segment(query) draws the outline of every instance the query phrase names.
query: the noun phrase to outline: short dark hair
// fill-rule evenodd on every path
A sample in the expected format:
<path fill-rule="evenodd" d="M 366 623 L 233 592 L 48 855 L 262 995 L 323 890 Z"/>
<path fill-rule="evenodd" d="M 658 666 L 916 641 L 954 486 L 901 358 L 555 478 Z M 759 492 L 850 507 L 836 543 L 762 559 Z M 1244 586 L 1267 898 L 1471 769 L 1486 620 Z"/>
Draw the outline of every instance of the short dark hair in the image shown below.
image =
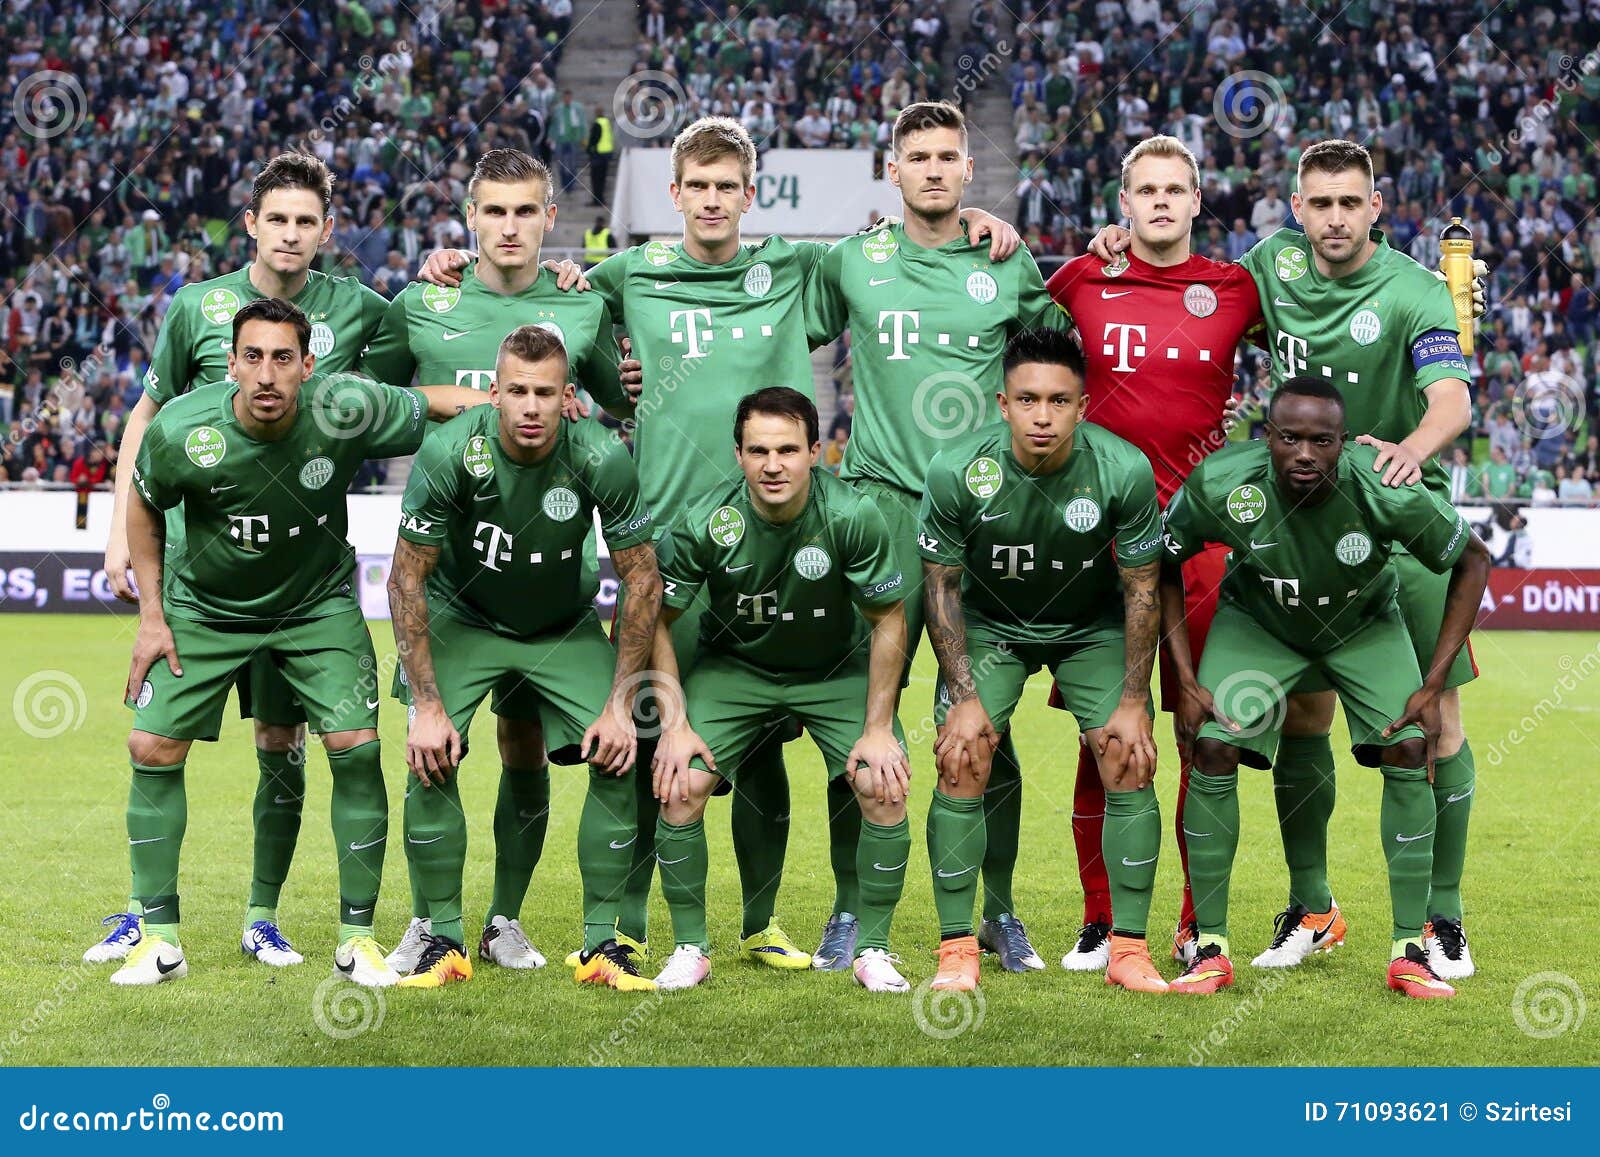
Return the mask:
<path fill-rule="evenodd" d="M 1338 408 L 1342 417 L 1345 412 L 1345 403 L 1341 393 L 1336 386 L 1320 378 L 1305 376 L 1296 376 L 1285 380 L 1271 395 L 1268 405 L 1268 419 L 1273 417 L 1281 399 L 1292 396 L 1320 398 L 1333 401 Z"/>
<path fill-rule="evenodd" d="M 1366 148 L 1355 142 L 1337 138 L 1319 141 L 1306 148 L 1299 158 L 1297 169 L 1297 186 L 1303 186 L 1305 174 L 1309 172 L 1336 174 L 1352 168 L 1361 171 L 1365 176 L 1370 187 L 1373 183 L 1374 171 L 1371 156 Z"/>
<path fill-rule="evenodd" d="M 295 331 L 300 353 L 303 358 L 310 348 L 311 326 L 304 312 L 292 303 L 277 298 L 258 298 L 245 305 L 235 313 L 232 323 L 232 345 L 236 351 L 243 326 L 252 321 L 263 321 L 273 323 L 290 323 Z"/>
<path fill-rule="evenodd" d="M 487 151 L 477 161 L 468 184 L 468 198 L 473 201 L 480 182 L 514 183 L 531 180 L 541 181 L 547 201 L 551 200 L 552 182 L 548 167 L 541 161 L 527 153 L 512 148 L 499 148 Z"/>
<path fill-rule="evenodd" d="M 905 137 L 912 133 L 935 129 L 955 129 L 960 133 L 963 149 L 967 146 L 968 136 L 965 118 L 960 108 L 948 101 L 923 101 L 909 104 L 897 115 L 892 131 L 891 141 L 893 154 L 898 158 Z"/>
<path fill-rule="evenodd" d="M 506 355 L 514 356 L 526 362 L 535 364 L 554 358 L 560 358 L 564 364 L 568 359 L 566 349 L 561 338 L 552 331 L 536 324 L 525 324 L 512 331 L 502 341 L 497 353 L 496 362 Z"/>
<path fill-rule="evenodd" d="M 1003 372 L 1008 375 L 1015 367 L 1024 364 L 1042 364 L 1063 366 L 1072 372 L 1082 384 L 1085 378 L 1085 360 L 1081 348 L 1069 333 L 1063 330 L 1036 328 L 1021 331 L 1011 338 L 1006 347 L 1003 359 Z"/>
<path fill-rule="evenodd" d="M 334 185 L 334 176 L 321 159 L 311 154 L 291 151 L 279 154 L 271 159 L 258 173 L 253 182 L 249 206 L 251 213 L 259 214 L 264 197 L 270 192 L 282 189 L 305 189 L 319 196 L 322 202 L 324 218 L 328 216 Z"/>
<path fill-rule="evenodd" d="M 772 386 L 750 393 L 742 398 L 737 407 L 734 425 L 735 445 L 742 448 L 742 436 L 748 416 L 757 413 L 800 420 L 807 430 L 807 446 L 820 442 L 820 422 L 815 404 L 799 391 L 787 386 Z"/>

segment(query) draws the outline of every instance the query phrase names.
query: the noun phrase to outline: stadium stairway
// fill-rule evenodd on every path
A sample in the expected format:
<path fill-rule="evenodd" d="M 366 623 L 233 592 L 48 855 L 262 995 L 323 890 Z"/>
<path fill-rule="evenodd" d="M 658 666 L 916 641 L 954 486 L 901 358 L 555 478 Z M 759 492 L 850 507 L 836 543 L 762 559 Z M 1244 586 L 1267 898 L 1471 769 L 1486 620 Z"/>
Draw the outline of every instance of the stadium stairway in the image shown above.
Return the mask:
<path fill-rule="evenodd" d="M 1018 161 L 1015 150 L 1008 70 L 1015 56 L 1014 17 L 1004 3 L 996 8 L 1000 34 L 976 66 L 984 79 L 971 93 L 961 93 L 952 88 L 949 96 L 959 96 L 969 123 L 969 148 L 974 160 L 974 178 L 965 198 L 967 204 L 985 209 L 1006 220 L 1014 220 L 1016 209 L 1014 193 L 1018 178 Z M 949 6 L 951 29 L 950 77 L 959 80 L 964 70 L 959 63 L 973 0 L 957 0 Z"/>
<path fill-rule="evenodd" d="M 564 47 L 557 80 L 557 89 L 570 88 L 579 104 L 592 116 L 595 104 L 605 106 L 609 117 L 615 92 L 633 60 L 633 48 L 639 38 L 634 5 L 626 0 L 574 0 L 573 24 Z M 584 233 L 598 212 L 589 202 L 587 160 L 585 156 L 579 186 L 560 204 L 556 227 L 546 241 L 546 247 L 581 250 Z M 613 159 L 607 190 L 602 190 L 601 199 L 609 204 L 609 194 L 614 187 L 618 158 Z"/>

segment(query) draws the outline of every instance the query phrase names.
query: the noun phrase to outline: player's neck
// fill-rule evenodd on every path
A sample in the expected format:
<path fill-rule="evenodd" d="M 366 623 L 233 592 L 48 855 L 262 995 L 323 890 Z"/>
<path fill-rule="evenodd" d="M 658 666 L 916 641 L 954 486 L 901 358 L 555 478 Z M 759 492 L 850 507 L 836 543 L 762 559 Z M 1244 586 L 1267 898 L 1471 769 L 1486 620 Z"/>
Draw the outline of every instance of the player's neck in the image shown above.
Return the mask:
<path fill-rule="evenodd" d="M 510 269 L 495 266 L 492 262 L 480 258 L 474 268 L 475 275 L 489 292 L 501 295 L 516 295 L 529 288 L 537 279 L 540 273 L 540 255 L 536 252 L 526 265 Z"/>
<path fill-rule="evenodd" d="M 961 234 L 960 206 L 948 213 L 933 217 L 922 215 L 902 203 L 905 233 L 908 240 L 924 249 L 936 249 L 958 238 Z"/>
<path fill-rule="evenodd" d="M 1349 277 L 1362 269 L 1375 254 L 1378 247 L 1377 242 L 1371 239 L 1370 234 L 1365 243 L 1349 260 L 1337 264 L 1328 262 L 1313 248 L 1313 259 L 1320 275 L 1335 280 Z"/>
<path fill-rule="evenodd" d="M 686 231 L 681 241 L 685 254 L 693 260 L 702 264 L 714 266 L 730 263 L 738 254 L 743 241 L 737 232 L 725 241 L 712 245 L 699 241 Z"/>
<path fill-rule="evenodd" d="M 1159 268 L 1168 268 L 1180 265 L 1188 261 L 1191 255 L 1189 239 L 1185 236 L 1161 246 L 1156 246 L 1144 241 L 1134 232 L 1131 247 L 1132 256 L 1149 265 Z"/>
<path fill-rule="evenodd" d="M 804 510 L 809 500 L 811 485 L 809 473 L 803 479 L 794 496 L 780 506 L 767 503 L 753 490 L 747 487 L 753 511 L 764 521 L 770 524 L 780 526 L 787 525 L 795 521 Z"/>
<path fill-rule="evenodd" d="M 1020 442 L 1014 432 L 1011 441 L 1011 454 L 1030 476 L 1041 476 L 1055 473 L 1065 466 L 1075 446 L 1076 431 L 1061 444 L 1047 455 L 1039 455 Z"/>
<path fill-rule="evenodd" d="M 536 466 L 544 462 L 554 453 L 560 437 L 559 421 L 565 419 L 558 419 L 558 425 L 555 433 L 543 446 L 536 448 L 528 448 L 519 446 L 509 437 L 504 429 L 499 429 L 499 439 L 502 449 L 510 460 L 518 466 L 529 467 Z"/>
<path fill-rule="evenodd" d="M 249 280 L 253 287 L 264 296 L 281 300 L 290 300 L 299 294 L 305 287 L 309 278 L 309 269 L 288 275 L 278 273 L 258 258 L 251 264 L 248 275 Z"/>

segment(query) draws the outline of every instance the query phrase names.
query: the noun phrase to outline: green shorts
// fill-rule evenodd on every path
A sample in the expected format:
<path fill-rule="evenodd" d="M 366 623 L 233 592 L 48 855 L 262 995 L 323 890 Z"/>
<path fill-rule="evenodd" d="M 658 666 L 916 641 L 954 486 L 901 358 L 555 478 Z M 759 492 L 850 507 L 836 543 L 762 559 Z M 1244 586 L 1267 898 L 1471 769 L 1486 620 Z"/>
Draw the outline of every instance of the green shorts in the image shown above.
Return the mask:
<path fill-rule="evenodd" d="M 1240 749 L 1241 763 L 1261 769 L 1271 768 L 1287 709 L 1287 691 L 1303 686 L 1302 676 L 1312 674 L 1316 682 L 1337 692 L 1344 707 L 1354 756 L 1364 766 L 1380 766 L 1383 748 L 1423 734 L 1419 726 L 1408 726 L 1386 739 L 1381 731 L 1404 713 L 1406 701 L 1423 682 L 1401 613 L 1394 605 L 1362 627 L 1342 646 L 1321 655 L 1305 655 L 1267 632 L 1233 604 L 1220 605 L 1207 639 L 1198 674 L 1199 683 L 1213 694 L 1216 708 L 1241 727 L 1232 733 L 1213 720 L 1204 723 L 1198 737 L 1218 740 Z"/>
<path fill-rule="evenodd" d="M 1103 726 L 1120 703 L 1125 673 L 1125 636 L 1121 631 L 1107 632 L 1078 643 L 1026 644 L 996 642 L 968 636 L 967 647 L 978 696 L 997 733 L 1005 732 L 1029 677 L 1042 667 L 1050 670 L 1064 709 L 1074 714 L 1082 733 Z M 935 724 L 942 724 L 948 707 L 948 696 L 941 676 L 936 693 Z M 1153 705 L 1147 696 L 1146 708 L 1153 716 Z"/>
<path fill-rule="evenodd" d="M 872 497 L 887 526 L 894 558 L 905 582 L 905 599 L 903 604 L 907 626 L 906 664 L 901 686 L 908 686 L 912 666 L 924 631 L 925 609 L 923 594 L 923 564 L 918 548 L 918 516 L 920 497 L 889 484 L 873 480 L 856 480 L 852 485 Z"/>
<path fill-rule="evenodd" d="M 245 628 L 174 618 L 168 620 L 184 675 L 175 678 L 164 659 L 152 668 L 133 703 L 136 730 L 177 739 L 216 740 L 230 687 L 248 675 L 254 683 L 254 667 L 264 665 L 302 706 L 302 718 L 319 734 L 368 729 L 377 727 L 378 677 L 370 635 L 359 608 L 354 607 L 330 616 L 266 629 Z"/>
<path fill-rule="evenodd" d="M 615 666 L 615 651 L 592 609 L 562 628 L 527 638 L 510 638 L 437 613 L 430 620 L 430 640 L 436 680 L 443 705 L 457 731 L 466 736 L 477 708 L 489 693 L 536 714 L 511 716 L 540 720 L 549 761 L 562 766 L 583 763 L 580 753 L 583 734 L 605 709 L 611 691 Z M 412 698 L 402 667 L 396 667 L 391 694 L 409 707 Z"/>
<path fill-rule="evenodd" d="M 814 680 L 765 671 L 730 656 L 702 653 L 684 684 L 690 725 L 710 749 L 718 764 L 716 774 L 731 784 L 736 778 L 741 757 L 770 730 L 791 728 L 796 720 L 811 734 L 824 758 L 830 780 L 844 774 L 849 753 L 864 730 L 868 682 L 868 663 L 865 655 Z M 893 722 L 893 732 L 904 748 L 905 737 L 897 717 Z M 698 757 L 691 765 L 707 770 Z"/>
<path fill-rule="evenodd" d="M 307 722 L 306 710 L 281 672 L 266 655 L 257 654 L 236 679 L 240 718 L 253 718 L 263 724 L 283 726 L 296 726 Z"/>

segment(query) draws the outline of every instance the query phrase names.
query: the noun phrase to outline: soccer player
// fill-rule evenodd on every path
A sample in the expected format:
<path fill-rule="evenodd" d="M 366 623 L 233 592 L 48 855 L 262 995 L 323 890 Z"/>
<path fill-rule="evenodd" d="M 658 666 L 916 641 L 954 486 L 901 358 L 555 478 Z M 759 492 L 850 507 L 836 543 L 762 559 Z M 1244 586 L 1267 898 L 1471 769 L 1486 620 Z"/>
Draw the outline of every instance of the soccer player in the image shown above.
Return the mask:
<path fill-rule="evenodd" d="M 756 385 L 782 383 L 813 397 L 813 381 L 802 302 L 811 272 L 829 247 L 772 236 L 757 244 L 744 244 L 739 228 L 755 197 L 756 147 L 738 120 L 713 117 L 691 123 L 673 142 L 671 197 L 685 224 L 680 243 L 649 242 L 615 254 L 586 274 L 616 322 L 628 331 L 642 378 L 636 397 L 635 453 L 646 507 L 670 515 L 714 485 L 741 477 L 722 440 L 740 398 Z M 763 736 L 744 762 L 746 770 L 733 790 L 732 835 L 744 894 L 743 951 L 750 960 L 775 968 L 849 969 L 857 932 L 855 850 L 860 818 L 851 793 L 829 795 L 830 845 L 836 888 L 834 910 L 815 956 L 802 952 L 775 922 L 774 913 L 786 853 L 790 804 L 781 743 L 794 732 L 786 726 Z M 658 805 L 639 777 L 639 840 L 618 930 L 621 945 L 646 958 L 646 915 Z M 992 260 L 1000 260 L 1016 248 L 1016 231 L 978 209 L 963 211 L 974 245 L 988 233 Z M 679 617 L 673 631 L 680 668 L 691 667 L 701 605 Z M 448 250 L 429 257 L 421 276 L 442 285 L 453 284 L 467 255 Z M 645 736 L 641 763 L 649 760 L 652 738 Z"/>
<path fill-rule="evenodd" d="M 134 602 L 126 522 L 131 471 L 146 429 L 161 407 L 196 386 L 226 378 L 232 349 L 232 321 L 244 304 L 267 298 L 293 302 L 312 322 L 310 348 L 323 374 L 351 369 L 384 313 L 385 299 L 353 278 L 331 277 L 311 269 L 319 248 L 330 237 L 334 222 L 329 212 L 334 178 L 319 158 L 291 151 L 276 156 L 257 173 L 244 219 L 248 235 L 256 241 L 256 258 L 241 270 L 180 288 L 166 313 L 143 384 L 145 391 L 129 416 L 119 456 L 131 469 L 118 469 L 105 569 L 115 593 Z M 253 876 L 244 922 L 241 949 L 268 965 L 285 966 L 303 961 L 278 926 L 277 906 L 297 842 L 304 796 L 304 707 L 293 698 L 286 681 L 262 655 L 241 670 L 238 687 L 241 715 L 253 716 L 259 776 L 253 807 L 254 853 Z M 88 963 L 121 959 L 140 941 L 138 899 L 131 898 L 127 911 L 107 918 L 111 933 L 83 955 Z M 183 517 L 175 510 L 167 515 L 167 549 L 176 555 L 183 550 Z"/>
<path fill-rule="evenodd" d="M 906 679 L 922 632 L 921 570 L 917 550 L 917 510 L 929 461 L 950 441 L 987 423 L 989 398 L 1001 389 L 1001 364 L 1007 339 L 1026 327 L 1065 325 L 1065 318 L 1050 300 L 1032 256 L 1025 252 L 1000 262 L 974 254 L 962 228 L 961 199 L 974 170 L 962 111 L 947 102 L 920 102 L 906 107 L 896 119 L 886 173 L 902 194 L 904 222 L 838 241 L 818 267 L 806 295 L 806 319 L 813 344 L 822 344 L 849 326 L 857 408 L 840 475 L 872 495 L 887 524 L 910 588 L 906 593 L 909 646 Z M 980 938 L 1010 972 L 1044 968 L 1016 912 L 1011 890 L 1020 830 L 1021 778 L 1011 738 L 1004 734 L 983 806 L 987 818 L 989 854 L 983 866 L 984 906 Z M 846 801 L 830 800 L 830 812 L 840 812 Z"/>
<path fill-rule="evenodd" d="M 1339 388 L 1322 378 L 1296 375 L 1276 390 L 1268 410 L 1268 439 L 1225 448 L 1198 465 L 1164 514 L 1167 557 L 1161 584 L 1163 619 L 1183 695 L 1179 740 L 1194 750 L 1187 819 L 1199 934 L 1197 954 L 1170 989 L 1204 995 L 1232 984 L 1227 917 L 1229 880 L 1240 828 L 1236 780 L 1239 762 L 1263 769 L 1271 764 L 1287 706 L 1285 693 L 1310 672 L 1327 681 L 1343 700 L 1354 756 L 1361 765 L 1379 767 L 1384 780 L 1380 829 L 1388 870 L 1394 923 L 1388 987 L 1415 998 L 1450 997 L 1455 992 L 1430 966 L 1422 945 L 1438 819 L 1428 782 L 1436 774 L 1442 698 L 1454 660 L 1468 637 L 1489 573 L 1489 554 L 1447 500 L 1422 485 L 1384 486 L 1375 467 L 1384 450 L 1346 444 L 1347 417 Z M 1197 676 L 1188 650 L 1180 563 L 1209 542 L 1226 544 L 1234 552 Z M 1441 625 L 1424 677 L 1417 666 L 1415 640 L 1396 601 L 1400 551 L 1431 572 L 1448 576 Z"/>
<path fill-rule="evenodd" d="M 1059 330 L 1035 330 L 1016 335 L 1006 349 L 1000 407 L 1004 420 L 952 443 L 932 460 L 919 516 L 928 633 L 941 667 L 938 780 L 928 818 L 928 847 L 941 934 L 935 989 L 971 990 L 979 980 L 979 944 L 972 934 L 972 915 L 986 835 L 982 799 L 996 748 L 1032 672 L 1047 667 L 1101 767 L 1110 818 L 1104 829 L 1115 916 L 1107 983 L 1155 994 L 1167 990 L 1150 957 L 1144 935 L 1161 838 L 1148 688 L 1160 622 L 1156 596 L 1161 540 L 1155 481 L 1150 464 L 1136 447 L 1084 420 L 1084 359 L 1072 338 Z"/>
<path fill-rule="evenodd" d="M 661 803 L 655 845 L 677 946 L 655 982 L 664 991 L 693 987 L 710 975 L 706 913 L 707 848 L 702 816 L 717 783 L 753 773 L 746 757 L 760 735 L 780 719 L 798 718 L 822 751 L 831 779 L 845 778 L 856 794 L 862 816 L 856 867 L 860 881 L 853 974 L 871 992 L 908 991 L 889 951 L 890 922 L 902 891 L 911 844 L 905 804 L 910 768 L 895 708 L 906 639 L 902 602 L 905 585 L 883 520 L 872 499 L 817 468 L 820 442 L 816 407 L 803 393 L 781 385 L 757 391 L 740 400 L 733 424 L 735 456 L 744 478 L 704 495 L 684 509 L 663 541 L 662 574 L 666 592 L 653 663 L 669 686 L 678 673 L 670 622 L 706 595 L 697 660 L 682 689 L 687 708 L 661 736 L 655 753 L 654 790 Z"/>
<path fill-rule="evenodd" d="M 1242 338 L 1263 320 L 1255 284 L 1245 269 L 1191 254 L 1190 232 L 1200 209 L 1199 171 L 1194 155 L 1176 138 L 1156 135 L 1140 142 L 1123 157 L 1119 208 L 1132 227 L 1130 252 L 1109 262 L 1087 253 L 1066 263 L 1049 279 L 1048 291 L 1072 318 L 1082 339 L 1086 366 L 1087 419 L 1139 447 L 1153 466 L 1159 502 L 1164 507 L 1196 464 L 1225 441 L 1221 425 L 1232 394 L 1235 352 Z M 1101 854 L 1107 806 L 1101 771 L 1091 749 L 1080 750 L 1071 821 L 1084 895 L 1084 920 L 1074 948 L 1062 958 L 1062 967 L 1078 971 L 1103 970 L 1109 962 L 1113 917 L 1107 862 Z M 1210 548 L 1198 552 L 1184 567 L 1191 648 L 1200 656 L 1226 560 L 1226 549 Z M 1193 907 L 1186 877 L 1174 955 L 1193 951 Z M 1190 767 L 1182 764 L 1174 825 L 1181 861 L 1188 863 L 1183 821 Z M 1161 708 L 1175 712 L 1179 697 L 1169 660 L 1162 661 Z M 1051 705 L 1065 706 L 1052 687 Z"/>
<path fill-rule="evenodd" d="M 466 734 L 479 703 L 493 690 L 536 703 L 551 759 L 559 764 L 589 763 L 588 791 L 579 826 L 578 855 L 584 890 L 585 946 L 575 979 L 625 990 L 652 989 L 614 939 L 617 910 L 632 858 L 635 734 L 630 696 L 649 657 L 661 595 L 649 514 L 640 501 L 637 473 L 621 440 L 593 422 L 564 423 L 561 413 L 572 397 L 567 353 L 560 337 L 541 325 L 523 325 L 503 339 L 489 386 L 490 404 L 463 415 L 426 442 L 408 481 L 389 589 L 397 647 L 404 666 L 395 694 L 411 706 L 407 761 L 417 782 L 406 795 L 405 829 L 410 863 L 428 905 L 421 952 L 401 986 L 435 987 L 473 975 L 463 936 L 462 885 L 467 835 L 458 786 Z M 618 575 L 628 590 L 612 648 L 593 610 L 596 583 L 582 551 L 597 509 Z M 523 938 L 515 916 L 494 912 L 486 919 L 481 954 L 499 938 Z"/>
<path fill-rule="evenodd" d="M 379 987 L 396 981 L 371 933 L 388 822 L 377 732 L 373 650 L 355 590 L 354 553 L 346 538 L 348 485 L 364 459 L 410 454 L 421 444 L 425 418 L 455 412 L 432 405 L 424 395 L 344 375 L 313 378 L 312 324 L 297 306 L 262 297 L 240 307 L 233 317 L 228 381 L 193 390 L 163 407 L 141 442 L 128 507 L 128 542 L 138 581 L 140 620 L 126 693 L 136 717 L 128 744 L 133 770 L 127 821 L 134 890 L 144 916 L 144 935 L 111 980 L 118 985 L 146 985 L 183 977 L 188 970 L 179 937 L 178 861 L 186 820 L 184 762 L 194 739 L 216 740 L 229 688 L 257 655 L 280 670 L 324 741 L 332 774 L 332 824 L 339 864 L 340 932 L 334 975 Z M 162 512 L 181 507 L 185 547 L 164 557 Z"/>
<path fill-rule="evenodd" d="M 557 288 L 557 274 L 540 266 L 541 242 L 557 220 L 549 171 L 537 159 L 514 149 L 495 149 L 479 157 L 468 185 L 465 226 L 481 239 L 481 254 L 462 273 L 459 289 L 414 282 L 395 297 L 361 360 L 361 372 L 394 385 L 446 383 L 486 391 L 491 385 L 503 339 L 525 321 L 547 328 L 564 346 L 575 381 L 614 412 L 629 410 L 619 382 L 617 346 L 603 300 L 592 294 L 564 293 Z M 496 689 L 491 708 L 496 717 L 501 770 L 493 824 L 495 836 L 495 885 L 484 920 L 479 957 L 516 970 L 543 967 L 546 958 L 530 943 L 520 924 L 522 904 L 542 853 L 550 808 L 550 778 L 539 722 L 541 707 L 528 689 L 513 690 L 515 683 Z M 412 870 L 412 919 L 388 961 L 399 972 L 413 972 L 423 951 L 429 906 L 418 871 Z"/>

